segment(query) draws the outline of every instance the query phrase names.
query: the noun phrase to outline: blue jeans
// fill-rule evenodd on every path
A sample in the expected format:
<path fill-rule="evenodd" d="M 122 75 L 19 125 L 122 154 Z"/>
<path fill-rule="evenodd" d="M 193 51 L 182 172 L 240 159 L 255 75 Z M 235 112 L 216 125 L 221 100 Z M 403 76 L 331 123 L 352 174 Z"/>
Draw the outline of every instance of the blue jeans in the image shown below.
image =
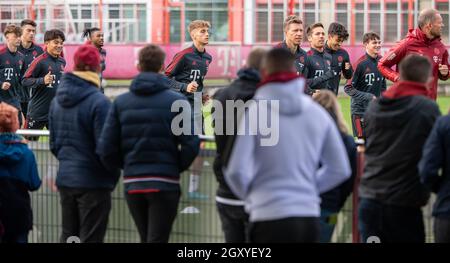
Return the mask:
<path fill-rule="evenodd" d="M 384 204 L 375 200 L 362 198 L 360 201 L 359 210 L 359 225 L 358 225 L 361 237 L 361 242 L 365 243 L 368 238 L 372 236 L 378 237 L 382 243 L 397 243 L 401 242 L 410 243 L 425 243 L 425 235 L 422 211 L 420 207 L 408 207 Z"/>

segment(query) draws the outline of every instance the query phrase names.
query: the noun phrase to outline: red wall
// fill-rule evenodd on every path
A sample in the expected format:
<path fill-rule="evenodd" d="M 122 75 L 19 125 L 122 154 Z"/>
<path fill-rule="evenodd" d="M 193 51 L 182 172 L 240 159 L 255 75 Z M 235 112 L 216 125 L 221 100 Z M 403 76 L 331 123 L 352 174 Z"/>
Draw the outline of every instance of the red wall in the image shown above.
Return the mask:
<path fill-rule="evenodd" d="M 211 54 L 213 59 L 206 77 L 212 79 L 230 79 L 235 78 L 237 70 L 245 63 L 245 59 L 252 48 L 252 46 L 211 45 L 207 47 L 207 52 Z M 105 78 L 110 79 L 129 79 L 134 77 L 138 72 L 136 68 L 137 58 L 138 52 L 143 45 L 107 45 L 104 47 L 107 52 L 106 63 L 106 69 L 104 73 Z M 65 45 L 64 50 L 64 55 L 67 62 L 66 71 L 73 71 L 73 55 L 78 45 Z M 350 55 L 352 63 L 356 63 L 359 57 L 363 55 L 365 51 L 362 46 L 347 46 L 346 49 Z M 180 51 L 182 47 L 178 45 L 162 45 L 161 47 L 166 51 L 166 66 L 171 61 L 176 52 Z M 390 47 L 386 46 L 381 49 L 383 55 Z"/>

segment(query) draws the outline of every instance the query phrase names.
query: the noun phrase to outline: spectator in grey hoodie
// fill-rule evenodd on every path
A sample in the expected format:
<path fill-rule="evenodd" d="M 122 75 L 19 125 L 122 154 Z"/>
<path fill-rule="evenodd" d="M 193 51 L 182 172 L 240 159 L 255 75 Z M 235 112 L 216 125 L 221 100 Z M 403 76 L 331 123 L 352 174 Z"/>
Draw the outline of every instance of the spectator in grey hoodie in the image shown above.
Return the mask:
<path fill-rule="evenodd" d="M 350 166 L 343 142 L 334 122 L 326 111 L 303 92 L 305 81 L 297 75 L 293 66 L 294 56 L 286 49 L 272 49 L 266 56 L 263 70 L 266 75 L 255 95 L 253 104 L 249 107 L 240 123 L 236 139 L 229 162 L 225 170 L 225 178 L 234 194 L 245 202 L 245 208 L 250 216 L 250 242 L 319 242 L 320 194 L 331 189 L 346 180 L 351 175 Z M 255 123 L 248 120 L 264 120 L 263 112 L 268 111 L 272 130 L 271 137 L 277 137 L 268 143 L 266 133 L 256 131 Z M 258 123 L 260 128 L 265 123 Z"/>

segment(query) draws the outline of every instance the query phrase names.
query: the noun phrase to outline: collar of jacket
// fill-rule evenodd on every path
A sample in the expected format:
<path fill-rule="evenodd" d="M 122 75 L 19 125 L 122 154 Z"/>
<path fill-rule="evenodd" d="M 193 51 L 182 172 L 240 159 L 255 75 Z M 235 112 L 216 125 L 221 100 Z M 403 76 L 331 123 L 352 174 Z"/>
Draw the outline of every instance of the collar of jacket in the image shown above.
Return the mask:
<path fill-rule="evenodd" d="M 380 57 L 380 56 L 378 53 L 377 56 L 375 58 L 371 56 L 366 52 L 367 53 L 365 53 L 367 58 L 375 61 L 379 59 Z"/>
<path fill-rule="evenodd" d="M 98 87 L 100 87 L 100 78 L 98 74 L 98 73 L 90 71 L 73 71 L 72 73 L 82 79 L 92 83 Z"/>
<path fill-rule="evenodd" d="M 414 37 L 422 41 L 426 44 L 429 45 L 433 43 L 435 41 L 441 41 L 441 39 L 440 37 L 436 37 L 432 39 L 429 39 L 426 35 L 420 28 L 415 28 L 417 29 L 410 29 L 409 34 L 409 35 Z"/>
<path fill-rule="evenodd" d="M 413 96 L 417 96 L 421 95 L 423 96 L 427 96 L 429 95 L 429 91 L 426 86 L 425 84 L 415 82 L 407 81 L 401 81 L 397 82 L 386 91 L 382 94 L 384 98 L 392 99 L 396 99 L 402 97 Z"/>
<path fill-rule="evenodd" d="M 339 50 L 334 50 L 328 46 L 328 42 L 326 41 L 325 40 L 324 51 L 325 52 L 329 52 L 327 53 L 333 54 L 337 52 Z"/>
<path fill-rule="evenodd" d="M 193 47 L 194 52 L 200 55 L 202 55 L 206 53 L 206 47 L 203 52 L 200 52 L 193 43 L 192 45 L 192 49 Z"/>
<path fill-rule="evenodd" d="M 324 45 L 324 50 L 321 52 L 318 50 L 312 47 L 309 49 L 314 53 L 312 54 L 323 56 L 324 52 L 325 54 L 325 49 L 326 49 Z"/>
<path fill-rule="evenodd" d="M 100 53 L 104 50 L 103 49 L 102 47 L 99 48 L 93 44 L 91 40 L 88 40 L 84 43 L 88 45 L 92 45 L 96 48 L 97 48 Z"/>
<path fill-rule="evenodd" d="M 295 72 L 279 72 L 266 76 L 265 76 L 261 83 L 258 86 L 258 88 L 269 83 L 277 82 L 280 83 L 280 82 L 283 83 L 288 82 L 295 79 L 301 77 Z"/>

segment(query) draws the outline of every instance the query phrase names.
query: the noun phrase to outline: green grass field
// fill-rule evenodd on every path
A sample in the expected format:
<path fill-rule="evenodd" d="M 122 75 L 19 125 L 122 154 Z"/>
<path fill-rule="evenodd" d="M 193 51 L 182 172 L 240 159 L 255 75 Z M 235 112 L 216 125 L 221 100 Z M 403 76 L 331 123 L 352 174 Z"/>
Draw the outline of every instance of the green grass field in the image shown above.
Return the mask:
<path fill-rule="evenodd" d="M 344 118 L 350 131 L 352 126 L 351 122 L 350 103 L 350 97 L 344 96 L 346 97 L 340 97 L 338 98 Z M 205 123 L 205 133 L 208 135 L 213 135 L 213 130 L 211 124 L 212 119 L 210 115 L 211 115 L 211 108 L 212 104 L 210 103 L 206 105 L 205 106 L 203 110 L 204 111 Z M 446 97 L 443 96 L 439 97 L 437 101 L 440 108 L 442 114 L 444 115 L 448 113 L 450 108 L 450 96 Z"/>

